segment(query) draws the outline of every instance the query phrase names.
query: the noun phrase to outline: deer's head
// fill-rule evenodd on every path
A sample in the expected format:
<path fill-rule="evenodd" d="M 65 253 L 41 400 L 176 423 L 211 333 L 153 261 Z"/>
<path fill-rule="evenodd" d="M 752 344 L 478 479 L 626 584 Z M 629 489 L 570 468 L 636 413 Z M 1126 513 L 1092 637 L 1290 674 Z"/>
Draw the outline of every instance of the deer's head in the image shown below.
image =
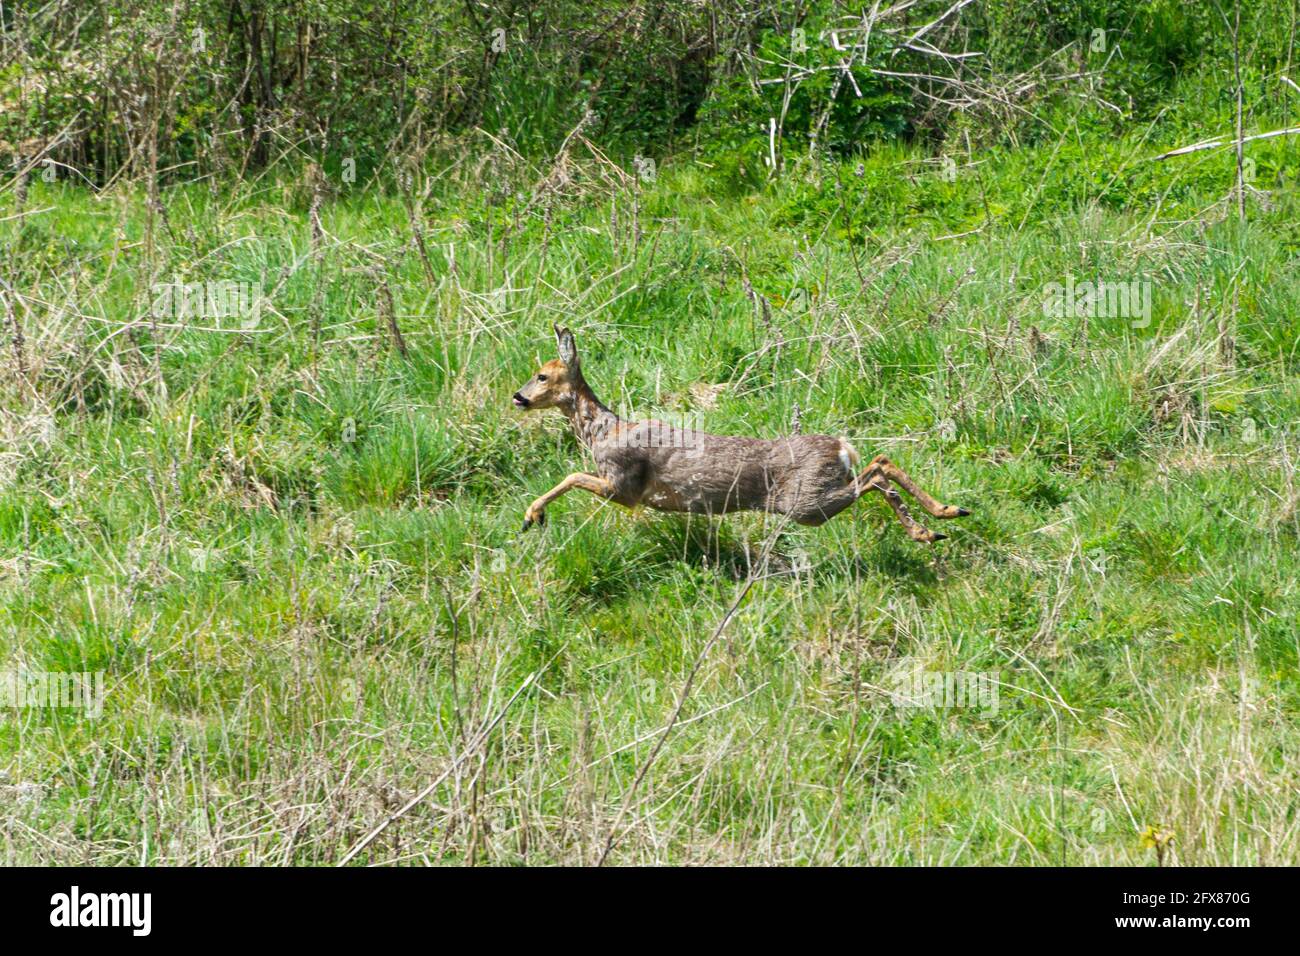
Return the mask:
<path fill-rule="evenodd" d="M 543 409 L 552 407 L 573 408 L 578 387 L 583 381 L 573 335 L 570 330 L 555 327 L 560 359 L 546 362 L 513 396 L 513 404 L 520 409 Z"/>

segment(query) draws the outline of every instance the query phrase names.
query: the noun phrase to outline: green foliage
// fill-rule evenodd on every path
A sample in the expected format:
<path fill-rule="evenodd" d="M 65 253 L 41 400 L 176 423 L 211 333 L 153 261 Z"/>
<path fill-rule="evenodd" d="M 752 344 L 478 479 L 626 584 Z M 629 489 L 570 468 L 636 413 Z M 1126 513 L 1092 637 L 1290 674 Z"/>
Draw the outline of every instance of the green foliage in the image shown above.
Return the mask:
<path fill-rule="evenodd" d="M 512 701 L 485 745 L 370 850 L 364 862 L 591 863 L 627 800 L 618 863 L 1144 864 L 1156 842 L 1180 864 L 1295 863 L 1300 535 L 1294 461 L 1300 407 L 1300 239 L 1293 136 L 1246 143 L 1253 178 L 1240 214 L 1233 149 L 1153 157 L 1235 129 L 1230 49 L 1213 5 L 989 0 L 930 38 L 945 49 L 983 49 L 961 68 L 991 84 L 1058 54 L 1066 73 L 1097 66 L 1088 30 L 1102 23 L 1114 55 L 1094 83 L 1034 86 L 1011 110 L 946 111 L 876 72 L 920 63 L 885 30 L 832 102 L 832 70 L 783 84 L 792 10 L 668 4 L 632 19 L 623 3 L 522 6 L 313 2 L 264 4 L 268 28 L 209 36 L 215 62 L 241 62 L 258 34 L 282 136 L 311 132 L 284 162 L 257 158 L 242 129 L 267 106 L 258 87 L 222 114 L 230 77 L 186 73 L 161 138 L 160 166 L 187 156 L 222 176 L 161 175 L 155 197 L 137 168 L 103 191 L 70 176 L 0 193 L 0 669 L 105 670 L 109 689 L 102 718 L 32 708 L 0 723 L 0 802 L 10 819 L 6 863 L 327 864 L 431 779 Z M 744 514 L 714 520 L 630 511 L 577 491 L 551 504 L 546 527 L 518 533 L 525 506 L 589 461 L 559 415 L 517 413 L 508 397 L 553 351 L 553 322 L 575 327 L 587 376 L 608 404 L 633 417 L 681 417 L 718 434 L 842 434 L 866 457 L 884 453 L 945 500 L 972 508 L 934 549 L 909 542 L 878 495 L 817 529 Z M 89 135 L 59 155 L 110 176 L 132 153 L 113 87 L 107 140 L 92 120 L 105 105 L 98 88 L 175 55 L 98 21 L 142 8 L 115 2 L 88 11 L 86 38 L 106 37 L 108 72 L 78 73 L 57 43 L 27 49 L 49 86 L 48 106 L 4 75 L 6 145 L 82 113 Z M 1286 18 L 1245 2 L 1244 128 L 1255 133 L 1292 125 L 1277 69 L 1288 43 Z M 151 314 L 152 283 L 170 278 L 260 283 L 268 301 L 250 329 Z M 996 674 L 999 708 L 906 707 L 893 692 L 903 670 Z M 1065 279 L 1151 282 L 1151 316 L 1051 313 L 1043 293 Z M 848 10 L 820 3 L 805 21 L 808 65 L 839 62 L 817 33 Z M 303 77 L 291 69 L 299 14 L 320 27 Z M 768 172 L 762 122 L 785 104 L 779 170 Z M 690 693 L 637 793 L 628 793 L 697 666 Z M 634 176 L 626 152 L 663 149 L 656 180 Z M 909 7 L 913 31 L 953 6 L 946 0 Z M 403 192 L 377 171 L 407 148 Z M 751 575 L 757 578 L 715 643 L 709 640 Z M 718 49 L 702 46 L 705 13 L 719 17 Z M 500 21 L 508 44 L 494 57 L 484 31 Z M 316 193 L 305 160 L 322 161 L 329 187 Z M 589 105 L 596 116 L 559 151 Z M 155 40 L 161 7 L 138 26 Z M 196 5 L 202 23 L 230 9 Z M 338 175 L 355 152 L 359 181 Z"/>
<path fill-rule="evenodd" d="M 911 101 L 898 82 L 873 72 L 873 68 L 886 66 L 895 48 L 878 32 L 865 41 L 859 31 L 839 32 L 832 18 L 825 14 L 804 20 L 794 29 L 764 31 L 757 44 L 754 73 L 737 74 L 718 83 L 701 111 L 701 122 L 708 131 L 707 158 L 729 164 L 726 170 L 744 177 L 755 178 L 767 160 L 772 135 L 780 138 L 780 152 L 823 148 L 842 156 L 874 143 L 895 140 L 909 133 Z"/>

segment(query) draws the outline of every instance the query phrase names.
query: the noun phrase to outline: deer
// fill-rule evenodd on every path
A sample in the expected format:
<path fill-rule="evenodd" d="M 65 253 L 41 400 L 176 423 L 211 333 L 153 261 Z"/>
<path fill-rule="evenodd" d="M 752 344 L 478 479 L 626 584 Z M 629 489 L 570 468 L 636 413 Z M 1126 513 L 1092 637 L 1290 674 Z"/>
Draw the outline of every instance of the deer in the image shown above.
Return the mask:
<path fill-rule="evenodd" d="M 817 527 L 844 510 L 869 491 L 880 492 L 912 541 L 932 543 L 948 537 L 929 530 L 914 519 L 897 488 L 902 488 L 934 518 L 949 519 L 970 515 L 968 509 L 940 503 L 883 454 L 875 457 L 858 473 L 859 454 L 845 438 L 814 434 L 797 434 L 773 440 L 709 434 L 656 421 L 631 421 L 621 418 L 599 400 L 584 377 L 573 332 L 553 325 L 560 358 L 546 362 L 511 398 L 515 408 L 526 411 L 556 408 L 568 418 L 575 435 L 595 461 L 597 474 L 575 472 L 527 506 L 521 533 L 545 523 L 547 506 L 576 488 L 631 509 L 643 505 L 662 512 L 716 515 L 739 511 L 762 511 L 784 516 L 800 525 Z"/>

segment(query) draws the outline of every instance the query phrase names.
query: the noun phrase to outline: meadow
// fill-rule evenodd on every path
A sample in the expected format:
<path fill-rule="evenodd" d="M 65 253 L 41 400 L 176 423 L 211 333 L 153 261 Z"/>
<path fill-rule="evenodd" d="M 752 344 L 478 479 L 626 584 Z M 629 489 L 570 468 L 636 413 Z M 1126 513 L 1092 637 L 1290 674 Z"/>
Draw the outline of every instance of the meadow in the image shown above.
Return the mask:
<path fill-rule="evenodd" d="M 1254 142 L 1244 201 L 1231 147 L 1156 161 L 1158 154 L 1231 128 L 1223 88 L 1188 79 L 1159 120 L 1114 131 L 1068 110 L 1045 115 L 1038 139 L 942 150 L 891 142 L 843 156 L 790 155 L 779 176 L 724 169 L 705 151 L 668 152 L 651 171 L 577 134 L 538 156 L 478 131 L 388 180 L 297 160 L 233 180 L 95 188 L 64 175 L 0 195 L 4 341 L 0 357 L 0 671 L 105 673 L 104 713 L 14 708 L 0 720 L 0 862 L 11 864 L 878 864 L 1264 865 L 1300 863 L 1300 559 L 1297 555 L 1300 287 L 1293 136 Z M 555 350 L 553 324 L 574 329 L 588 381 L 618 413 L 769 439 L 796 431 L 847 436 L 865 458 L 885 453 L 943 500 L 972 509 L 933 547 L 910 542 L 878 495 L 816 529 L 753 513 L 710 519 L 625 510 L 576 491 L 551 505 L 545 527 L 519 533 L 527 503 L 588 461 L 560 415 L 513 410 L 509 397 Z M 1147 314 L 1045 308 L 1045 290 L 1068 281 L 1138 282 L 1150 297 Z M 918 675 L 983 675 L 996 705 L 925 704 L 898 692 Z M 252 287 L 257 309 L 155 308 L 166 284 Z M 1252 129 L 1283 127 L 1289 91 L 1259 88 Z"/>

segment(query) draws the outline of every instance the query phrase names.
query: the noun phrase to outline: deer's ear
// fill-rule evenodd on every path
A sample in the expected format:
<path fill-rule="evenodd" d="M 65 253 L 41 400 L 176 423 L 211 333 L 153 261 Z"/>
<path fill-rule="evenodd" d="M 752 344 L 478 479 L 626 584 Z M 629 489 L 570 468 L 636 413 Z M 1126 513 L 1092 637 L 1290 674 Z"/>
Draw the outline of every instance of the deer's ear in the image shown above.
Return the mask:
<path fill-rule="evenodd" d="M 573 372 L 577 370 L 579 363 L 574 336 L 568 328 L 562 329 L 555 325 L 559 356 L 569 370 Z"/>

